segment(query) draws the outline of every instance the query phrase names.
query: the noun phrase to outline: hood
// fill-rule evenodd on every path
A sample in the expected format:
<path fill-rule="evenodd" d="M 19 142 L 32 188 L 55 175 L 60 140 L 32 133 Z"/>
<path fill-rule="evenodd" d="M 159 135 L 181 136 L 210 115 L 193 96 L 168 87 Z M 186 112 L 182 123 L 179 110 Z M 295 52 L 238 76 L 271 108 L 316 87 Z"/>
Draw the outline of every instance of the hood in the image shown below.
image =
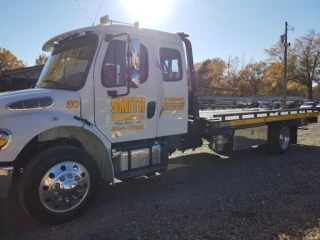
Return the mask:
<path fill-rule="evenodd" d="M 51 91 L 51 89 L 37 88 L 31 88 L 33 89 L 17 90 L 18 91 L 4 92 L 0 93 L 0 97 L 1 99 L 13 97 L 12 96 L 18 97 L 21 96 L 30 96 L 30 95 L 43 93 Z"/>
<path fill-rule="evenodd" d="M 68 112 L 80 116 L 80 98 L 77 92 L 72 91 L 51 89 L 39 88 L 29 89 L 9 92 L 1 93 L 0 96 L 0 116 L 7 113 L 26 111 L 51 111 L 49 110 Z M 70 102 L 76 102 L 75 106 L 70 107 Z"/>

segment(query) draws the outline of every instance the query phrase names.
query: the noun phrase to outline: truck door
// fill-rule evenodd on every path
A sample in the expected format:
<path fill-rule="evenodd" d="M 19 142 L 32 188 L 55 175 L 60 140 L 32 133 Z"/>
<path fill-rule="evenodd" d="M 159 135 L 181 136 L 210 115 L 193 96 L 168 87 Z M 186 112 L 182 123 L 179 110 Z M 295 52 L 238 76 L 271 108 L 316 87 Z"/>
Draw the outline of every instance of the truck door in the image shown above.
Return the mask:
<path fill-rule="evenodd" d="M 158 109 L 158 117 L 159 115 L 157 136 L 166 136 L 187 133 L 188 111 L 188 86 L 185 56 L 182 42 L 179 36 L 177 34 L 176 39 L 168 40 L 161 40 L 157 41 L 157 45 L 155 53 L 157 56 L 158 63 L 157 76 L 159 84 L 158 91 L 158 100 L 161 105 Z M 171 36 L 171 38 L 176 36 Z"/>
<path fill-rule="evenodd" d="M 133 36 L 129 36 L 132 38 L 138 38 L 140 42 L 140 86 L 137 88 L 131 88 L 128 96 L 112 97 L 111 91 L 115 91 L 119 94 L 123 94 L 127 92 L 126 81 L 125 77 L 126 69 L 125 57 L 126 39 L 121 37 L 115 38 L 108 42 L 104 40 L 100 48 L 97 58 L 94 72 L 95 90 L 95 123 L 98 129 L 112 142 L 121 142 L 133 140 L 153 138 L 156 137 L 157 123 L 157 117 L 155 113 L 156 109 L 157 93 L 156 82 L 153 76 L 155 65 L 149 63 L 149 59 L 154 59 L 153 44 L 151 40 L 145 37 L 141 38 Z"/>

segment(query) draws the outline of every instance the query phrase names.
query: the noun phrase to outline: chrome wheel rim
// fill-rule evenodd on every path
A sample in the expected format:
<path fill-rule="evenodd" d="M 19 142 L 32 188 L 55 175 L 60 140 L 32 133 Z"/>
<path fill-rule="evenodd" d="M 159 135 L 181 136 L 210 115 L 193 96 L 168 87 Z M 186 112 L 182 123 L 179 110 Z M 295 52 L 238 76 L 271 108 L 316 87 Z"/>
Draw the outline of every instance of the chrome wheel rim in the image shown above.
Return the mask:
<path fill-rule="evenodd" d="M 43 177 L 40 183 L 39 190 L 39 196 L 42 204 L 50 211 L 58 213 L 70 211 L 78 206 L 82 203 L 89 191 L 90 185 L 90 176 L 88 170 L 82 165 L 77 162 L 70 161 L 60 163 L 52 167 Z"/>
<path fill-rule="evenodd" d="M 283 127 L 285 128 L 282 128 L 280 132 L 280 136 L 279 141 L 281 149 L 284 150 L 288 147 L 290 139 L 290 129 L 287 127 Z"/>

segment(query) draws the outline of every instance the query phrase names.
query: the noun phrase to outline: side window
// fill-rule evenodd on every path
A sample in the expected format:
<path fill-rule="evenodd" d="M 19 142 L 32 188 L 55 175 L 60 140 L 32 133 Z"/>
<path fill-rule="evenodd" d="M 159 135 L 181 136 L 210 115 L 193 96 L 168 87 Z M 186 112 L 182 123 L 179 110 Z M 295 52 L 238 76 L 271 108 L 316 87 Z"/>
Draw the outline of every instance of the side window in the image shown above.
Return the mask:
<path fill-rule="evenodd" d="M 114 40 L 109 43 L 109 44 L 105 58 L 103 64 L 101 71 L 101 79 L 103 87 L 117 87 L 126 85 L 126 61 L 125 57 L 126 41 Z M 144 83 L 148 77 L 148 55 L 147 48 L 141 44 L 140 47 L 140 84 Z"/>
<path fill-rule="evenodd" d="M 172 49 L 165 48 L 161 48 L 160 51 L 160 58 L 163 75 L 163 80 L 168 82 L 173 81 L 178 81 L 182 79 L 182 66 L 180 52 L 176 50 Z"/>

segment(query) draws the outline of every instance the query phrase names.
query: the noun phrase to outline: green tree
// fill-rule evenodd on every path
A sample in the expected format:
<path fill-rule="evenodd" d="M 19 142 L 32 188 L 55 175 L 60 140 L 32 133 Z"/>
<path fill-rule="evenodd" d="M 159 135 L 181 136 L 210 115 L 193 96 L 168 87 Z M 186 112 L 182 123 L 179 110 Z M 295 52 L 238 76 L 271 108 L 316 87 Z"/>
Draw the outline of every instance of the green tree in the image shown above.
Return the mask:
<path fill-rule="evenodd" d="M 17 60 L 19 59 L 8 50 L 0 47 L 0 71 L 3 71 L 16 69 L 25 67 L 22 60 Z"/>
<path fill-rule="evenodd" d="M 209 67 L 211 64 L 211 60 L 209 59 L 206 60 L 195 64 L 195 69 L 197 85 L 204 86 L 210 86 L 211 82 L 211 79 L 208 78 L 209 68 Z"/>
<path fill-rule="evenodd" d="M 213 58 L 208 66 L 207 78 L 210 79 L 210 86 L 221 88 L 225 87 L 225 75 L 226 67 L 227 65 L 225 61 L 220 58 Z"/>
<path fill-rule="evenodd" d="M 265 96 L 281 96 L 283 93 L 283 63 L 281 62 L 273 62 L 266 67 L 265 72 L 265 73 L 261 82 L 260 89 L 259 88 L 260 95 Z"/>
<path fill-rule="evenodd" d="M 240 94 L 240 96 L 255 96 L 259 95 L 259 93 L 263 88 L 262 81 L 265 75 L 266 70 L 267 66 L 266 62 L 261 61 L 259 62 L 252 62 L 248 64 L 240 71 L 239 76 L 239 82 L 238 87 Z"/>

